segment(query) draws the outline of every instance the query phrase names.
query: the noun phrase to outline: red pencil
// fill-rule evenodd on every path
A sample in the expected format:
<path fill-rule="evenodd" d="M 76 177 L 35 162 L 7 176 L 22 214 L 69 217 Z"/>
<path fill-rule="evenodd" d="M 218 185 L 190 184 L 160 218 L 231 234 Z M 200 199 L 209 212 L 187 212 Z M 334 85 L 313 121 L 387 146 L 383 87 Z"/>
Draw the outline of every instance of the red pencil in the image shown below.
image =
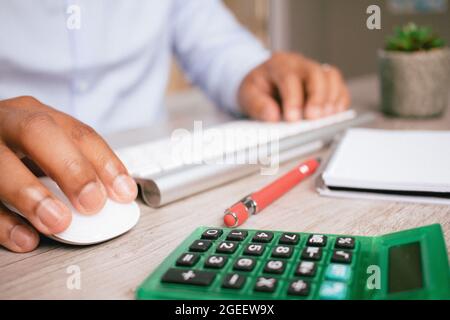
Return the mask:
<path fill-rule="evenodd" d="M 262 189 L 246 197 L 225 211 L 224 220 L 225 225 L 232 228 L 242 225 L 247 220 L 250 215 L 259 213 L 265 208 L 290 190 L 295 186 L 306 178 L 312 175 L 320 165 L 320 159 L 311 159 L 296 167 L 278 179 Z"/>

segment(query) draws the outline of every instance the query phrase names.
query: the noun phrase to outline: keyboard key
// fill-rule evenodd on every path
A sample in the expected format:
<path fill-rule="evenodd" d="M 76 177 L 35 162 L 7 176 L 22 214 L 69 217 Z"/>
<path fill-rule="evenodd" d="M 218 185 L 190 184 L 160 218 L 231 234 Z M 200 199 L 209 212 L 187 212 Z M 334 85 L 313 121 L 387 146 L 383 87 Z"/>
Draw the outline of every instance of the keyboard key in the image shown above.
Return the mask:
<path fill-rule="evenodd" d="M 277 284 L 277 280 L 275 278 L 265 277 L 259 277 L 256 282 L 255 285 L 254 289 L 255 291 L 266 292 L 274 292 L 276 288 Z"/>
<path fill-rule="evenodd" d="M 215 240 L 216 240 L 222 235 L 223 231 L 224 230 L 218 229 L 209 229 L 204 232 L 203 233 L 201 237 L 202 239 Z"/>
<path fill-rule="evenodd" d="M 302 259 L 307 260 L 313 260 L 317 261 L 321 259 L 322 257 L 322 248 L 316 247 L 305 247 L 302 252 Z"/>
<path fill-rule="evenodd" d="M 200 255 L 193 253 L 184 253 L 177 259 L 176 264 L 178 266 L 193 266 L 197 263 L 200 258 Z"/>
<path fill-rule="evenodd" d="M 319 293 L 319 297 L 320 299 L 331 300 L 341 300 L 346 298 L 347 294 L 347 285 L 341 282 L 325 281 L 324 281 L 321 286 Z"/>
<path fill-rule="evenodd" d="M 170 283 L 186 284 L 202 286 L 209 286 L 215 278 L 216 273 L 204 271 L 196 270 L 177 269 L 171 268 L 164 274 L 161 281 L 163 282 Z"/>
<path fill-rule="evenodd" d="M 314 277 L 316 273 L 317 269 L 317 266 L 315 262 L 309 261 L 301 261 L 298 265 L 296 271 L 295 270 L 295 275 L 299 276 L 310 277 Z"/>
<path fill-rule="evenodd" d="M 264 272 L 268 273 L 281 274 L 285 271 L 285 269 L 286 265 L 284 261 L 278 260 L 268 260 L 264 268 Z"/>
<path fill-rule="evenodd" d="M 224 253 L 231 254 L 235 252 L 238 246 L 238 243 L 235 242 L 225 241 L 223 242 L 222 242 L 217 246 L 216 251 L 218 253 Z"/>
<path fill-rule="evenodd" d="M 233 230 L 229 232 L 227 236 L 227 240 L 232 241 L 243 241 L 247 237 L 248 233 L 247 231 L 239 230 Z"/>
<path fill-rule="evenodd" d="M 211 247 L 212 243 L 211 241 L 207 240 L 197 240 L 193 242 L 189 248 L 190 251 L 197 252 L 204 252 L 208 250 Z"/>
<path fill-rule="evenodd" d="M 325 275 L 326 279 L 330 280 L 341 281 L 345 282 L 349 281 L 351 274 L 351 270 L 349 266 L 348 265 L 338 264 L 331 264 L 327 267 Z"/>
<path fill-rule="evenodd" d="M 288 289 L 288 294 L 291 295 L 304 296 L 308 296 L 310 292 L 310 283 L 304 280 L 297 280 L 291 282 Z"/>
<path fill-rule="evenodd" d="M 322 247 L 326 246 L 327 240 L 327 236 L 318 234 L 313 234 L 311 235 L 310 235 L 307 241 L 307 245 L 309 246 L 318 247 Z"/>
<path fill-rule="evenodd" d="M 246 277 L 242 275 L 236 273 L 232 273 L 227 275 L 226 275 L 223 282 L 222 287 L 232 289 L 241 289 L 245 283 L 246 279 Z"/>
<path fill-rule="evenodd" d="M 352 253 L 351 251 L 341 250 L 334 250 L 333 255 L 331 261 L 333 262 L 350 264 L 352 260 Z"/>
<path fill-rule="evenodd" d="M 244 252 L 244 254 L 247 255 L 256 256 L 260 256 L 263 254 L 265 247 L 265 245 L 263 244 L 249 244 L 245 247 Z"/>
<path fill-rule="evenodd" d="M 258 233 L 257 231 L 252 240 L 253 242 L 257 242 L 268 243 L 272 241 L 273 237 L 273 233 L 271 232 L 267 232 L 259 231 Z"/>
<path fill-rule="evenodd" d="M 336 240 L 335 244 L 335 248 L 340 249 L 354 249 L 355 245 L 355 239 L 352 237 L 337 237 Z"/>
<path fill-rule="evenodd" d="M 276 246 L 272 251 L 272 257 L 285 258 L 289 258 L 292 256 L 293 252 L 293 248 L 292 246 L 280 245 L 278 246 Z"/>
<path fill-rule="evenodd" d="M 210 268 L 214 268 L 218 269 L 223 268 L 223 267 L 226 263 L 228 258 L 224 256 L 212 255 L 208 257 L 205 262 L 205 267 Z"/>
<path fill-rule="evenodd" d="M 234 270 L 247 271 L 252 271 L 254 268 L 256 264 L 256 261 L 252 258 L 241 258 L 237 259 L 234 265 Z"/>
<path fill-rule="evenodd" d="M 279 244 L 285 244 L 296 245 L 299 241 L 300 237 L 298 234 L 290 233 L 283 233 L 280 238 L 279 240 Z"/>

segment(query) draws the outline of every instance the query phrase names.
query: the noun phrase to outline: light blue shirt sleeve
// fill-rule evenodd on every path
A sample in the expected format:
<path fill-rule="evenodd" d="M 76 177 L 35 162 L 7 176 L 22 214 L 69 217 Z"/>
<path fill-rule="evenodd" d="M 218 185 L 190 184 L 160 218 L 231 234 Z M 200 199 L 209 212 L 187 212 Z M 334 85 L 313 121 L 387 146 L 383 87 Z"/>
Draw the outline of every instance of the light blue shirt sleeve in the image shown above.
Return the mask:
<path fill-rule="evenodd" d="M 270 54 L 255 37 L 239 24 L 233 16 L 220 0 L 174 0 L 172 13 L 171 28 L 172 50 L 189 80 L 203 89 L 206 93 L 219 107 L 235 113 L 239 112 L 237 97 L 240 84 L 246 75 L 254 68 L 269 58 Z"/>

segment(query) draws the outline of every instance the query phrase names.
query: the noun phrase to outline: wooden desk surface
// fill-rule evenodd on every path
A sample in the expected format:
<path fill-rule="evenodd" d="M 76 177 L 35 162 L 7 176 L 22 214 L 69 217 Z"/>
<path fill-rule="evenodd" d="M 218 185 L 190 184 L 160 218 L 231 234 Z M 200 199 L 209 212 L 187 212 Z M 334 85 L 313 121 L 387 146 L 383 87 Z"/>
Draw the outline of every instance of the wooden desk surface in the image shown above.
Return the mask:
<path fill-rule="evenodd" d="M 47 239 L 42 239 L 40 247 L 30 254 L 14 254 L 0 248 L 0 299 L 132 299 L 136 288 L 178 244 L 198 226 L 221 226 L 223 209 L 249 192 L 271 181 L 273 177 L 256 174 L 233 183 L 203 193 L 156 210 L 147 207 L 141 204 L 142 216 L 137 226 L 127 234 L 103 244 L 85 247 L 78 247 L 63 245 Z M 263 214 L 253 217 L 245 224 L 245 228 L 361 235 L 372 236 L 439 222 L 444 229 L 448 252 L 450 252 L 450 206 L 445 206 L 374 201 L 335 199 L 321 197 L 314 191 L 312 179 L 296 188 L 265 210 Z M 222 117 L 204 101 L 200 109 L 196 97 L 188 107 L 185 98 L 180 99 L 174 98 L 171 104 L 172 126 L 183 124 L 192 127 L 192 119 L 208 119 L 211 123 Z M 378 98 L 376 77 L 367 77 L 351 81 L 350 85 L 355 107 L 367 109 L 376 109 Z M 450 112 L 442 119 L 418 121 L 379 118 L 373 126 L 382 128 L 450 130 Z M 66 284 L 68 278 L 67 267 L 77 265 L 81 270 L 81 290 L 68 290 Z M 279 169 L 283 172 L 292 167 L 292 162 Z M 114 137 L 117 142 L 121 137 Z"/>

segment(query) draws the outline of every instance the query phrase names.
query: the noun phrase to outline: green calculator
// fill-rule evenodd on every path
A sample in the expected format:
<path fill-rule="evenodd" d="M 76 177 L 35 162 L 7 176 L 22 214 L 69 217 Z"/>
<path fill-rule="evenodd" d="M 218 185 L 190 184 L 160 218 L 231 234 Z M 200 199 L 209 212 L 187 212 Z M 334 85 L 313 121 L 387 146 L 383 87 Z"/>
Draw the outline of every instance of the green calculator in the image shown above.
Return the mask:
<path fill-rule="evenodd" d="M 138 299 L 286 299 L 331 299 L 335 300 L 352 299 L 450 299 L 450 272 L 446 246 L 440 224 L 438 224 L 376 237 L 301 233 L 201 227 L 195 230 L 139 287 L 136 294 Z"/>

